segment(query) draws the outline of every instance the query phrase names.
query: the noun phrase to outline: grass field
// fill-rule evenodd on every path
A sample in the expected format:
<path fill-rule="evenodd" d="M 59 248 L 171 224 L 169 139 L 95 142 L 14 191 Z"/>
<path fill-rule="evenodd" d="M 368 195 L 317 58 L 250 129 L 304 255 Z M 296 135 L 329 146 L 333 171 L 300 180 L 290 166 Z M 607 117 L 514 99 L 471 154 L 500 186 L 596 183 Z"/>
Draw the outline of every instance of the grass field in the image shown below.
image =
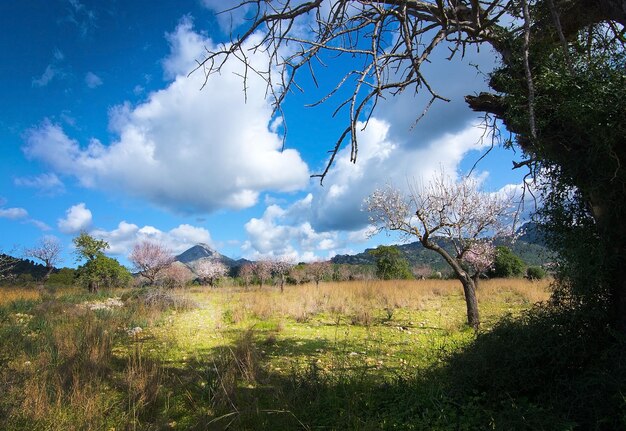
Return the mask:
<path fill-rule="evenodd" d="M 90 295 L 76 288 L 53 293 L 28 289 L 0 288 L 0 429 L 93 430 L 158 429 L 480 429 L 490 418 L 468 405 L 458 407 L 446 391 L 446 381 L 424 384 L 424 377 L 445 364 L 450 354 L 459 351 L 473 341 L 476 334 L 465 325 L 465 307 L 460 284 L 455 281 L 421 281 L 351 282 L 287 287 L 282 295 L 276 288 L 192 288 L 182 291 L 116 291 Z M 496 280 L 483 281 L 478 292 L 484 332 L 504 316 L 515 316 L 549 296 L 548 281 Z"/>

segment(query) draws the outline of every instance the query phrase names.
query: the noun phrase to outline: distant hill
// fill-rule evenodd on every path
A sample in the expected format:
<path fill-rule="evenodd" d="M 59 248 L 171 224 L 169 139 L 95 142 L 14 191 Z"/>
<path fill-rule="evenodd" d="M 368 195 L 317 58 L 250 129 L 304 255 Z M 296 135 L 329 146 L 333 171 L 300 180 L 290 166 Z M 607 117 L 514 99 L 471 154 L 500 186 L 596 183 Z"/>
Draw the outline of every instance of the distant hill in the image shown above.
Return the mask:
<path fill-rule="evenodd" d="M 12 259 L 15 259 L 15 263 L 10 271 L 7 275 L 12 278 L 18 278 L 21 276 L 30 276 L 34 280 L 38 280 L 44 277 L 47 272 L 47 270 L 45 266 L 28 259 L 17 258 L 7 255 L 1 255 L 4 256 L 8 256 Z"/>
<path fill-rule="evenodd" d="M 507 246 L 529 266 L 539 266 L 553 260 L 554 254 L 546 247 L 542 236 L 534 225 L 528 226 L 526 224 L 524 230 L 520 232 L 521 236 L 514 242 L 508 239 L 499 239 L 494 242 L 496 246 L 503 245 Z M 418 241 L 407 244 L 402 244 L 395 246 L 401 251 L 412 266 L 427 266 L 436 271 L 444 272 L 449 270 L 449 266 L 438 253 L 427 249 Z M 338 264 L 375 264 L 375 258 L 369 254 L 370 249 L 366 249 L 364 252 L 353 255 L 338 255 L 332 258 L 331 262 Z M 441 238 L 436 240 L 437 244 L 450 252 L 453 251 L 452 243 L 448 240 Z"/>

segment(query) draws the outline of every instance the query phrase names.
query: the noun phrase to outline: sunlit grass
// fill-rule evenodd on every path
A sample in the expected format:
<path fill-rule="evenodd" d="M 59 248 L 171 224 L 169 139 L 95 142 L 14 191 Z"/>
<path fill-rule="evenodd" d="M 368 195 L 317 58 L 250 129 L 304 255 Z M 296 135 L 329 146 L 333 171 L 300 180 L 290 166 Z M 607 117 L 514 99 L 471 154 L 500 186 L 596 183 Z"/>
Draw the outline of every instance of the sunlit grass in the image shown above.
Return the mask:
<path fill-rule="evenodd" d="M 299 385 L 325 381 L 341 385 L 356 381 L 365 385 L 384 384 L 412 377 L 473 340 L 474 332 L 466 326 L 465 307 L 461 285 L 457 280 L 427 280 L 419 281 L 378 281 L 312 284 L 286 287 L 282 294 L 277 287 L 223 288 L 196 287 L 154 294 L 144 291 L 116 291 L 90 295 L 77 287 L 51 293 L 34 289 L 0 288 L 0 411 L 7 414 L 0 427 L 23 430 L 25 426 L 37 429 L 108 429 L 203 428 L 213 420 L 252 402 L 259 409 L 279 410 Z M 549 297 L 549 281 L 491 280 L 481 282 L 478 293 L 484 330 L 504 315 L 514 315 Z M 107 297 L 123 298 L 124 306 L 91 310 L 88 304 L 104 302 Z"/>

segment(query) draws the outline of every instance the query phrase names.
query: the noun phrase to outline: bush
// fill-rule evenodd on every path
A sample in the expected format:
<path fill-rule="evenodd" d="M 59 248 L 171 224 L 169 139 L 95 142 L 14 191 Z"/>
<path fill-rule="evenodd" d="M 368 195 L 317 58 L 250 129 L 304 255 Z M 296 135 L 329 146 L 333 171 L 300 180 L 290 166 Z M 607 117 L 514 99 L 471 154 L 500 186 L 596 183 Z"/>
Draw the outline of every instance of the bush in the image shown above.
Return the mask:
<path fill-rule="evenodd" d="M 537 266 L 532 266 L 527 269 L 526 273 L 526 277 L 531 280 L 540 280 L 546 277 L 547 276 L 547 272 L 541 267 Z"/>
<path fill-rule="evenodd" d="M 496 249 L 496 254 L 493 266 L 493 270 L 489 273 L 490 277 L 504 278 L 517 277 L 523 276 L 525 266 L 524 262 L 507 247 L 505 246 L 498 246 Z"/>

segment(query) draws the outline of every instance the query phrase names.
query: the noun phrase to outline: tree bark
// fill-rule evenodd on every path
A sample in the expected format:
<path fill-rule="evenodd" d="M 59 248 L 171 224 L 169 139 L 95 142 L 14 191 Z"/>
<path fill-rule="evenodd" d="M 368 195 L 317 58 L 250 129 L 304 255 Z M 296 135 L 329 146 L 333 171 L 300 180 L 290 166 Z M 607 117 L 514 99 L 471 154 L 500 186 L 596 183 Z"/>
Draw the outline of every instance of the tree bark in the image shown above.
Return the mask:
<path fill-rule="evenodd" d="M 480 321 L 477 298 L 476 295 L 476 285 L 474 280 L 466 275 L 465 277 L 460 277 L 461 282 L 463 286 L 465 298 L 467 313 L 467 319 L 468 325 L 472 327 L 473 329 L 478 330 L 480 325 Z"/>
<path fill-rule="evenodd" d="M 480 321 L 477 298 L 476 297 L 476 284 L 474 281 L 454 258 L 441 247 L 435 243 L 430 241 L 426 236 L 419 239 L 423 246 L 440 254 L 453 270 L 457 277 L 461 282 L 463 287 L 467 312 L 467 321 L 469 326 L 470 326 L 477 331 L 480 325 Z"/>

